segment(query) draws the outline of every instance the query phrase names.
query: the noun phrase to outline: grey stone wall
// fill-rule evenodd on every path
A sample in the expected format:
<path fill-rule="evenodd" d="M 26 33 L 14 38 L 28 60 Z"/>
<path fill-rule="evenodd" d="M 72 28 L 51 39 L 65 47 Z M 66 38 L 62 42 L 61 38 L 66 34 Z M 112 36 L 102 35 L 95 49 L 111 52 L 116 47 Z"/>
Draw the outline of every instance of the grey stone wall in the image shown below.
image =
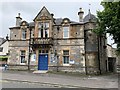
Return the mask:
<path fill-rule="evenodd" d="M 90 52 L 94 52 L 98 51 L 98 42 L 97 35 L 93 32 L 91 31 L 93 30 L 86 30 L 85 33 L 85 38 L 86 40 L 85 39 L 86 43 L 85 41 L 86 45 L 85 49 L 86 47 L 86 53 L 88 50 L 88 52 L 92 51 Z"/>
<path fill-rule="evenodd" d="M 21 50 L 25 50 L 26 52 L 25 57 L 26 63 L 24 64 L 27 64 L 28 60 L 28 55 L 29 55 L 28 51 L 28 47 L 10 47 L 9 52 L 10 50 L 10 54 L 8 60 L 8 64 L 11 64 L 20 65 L 20 52 Z"/>
<path fill-rule="evenodd" d="M 9 47 L 28 47 L 29 45 L 29 41 L 23 40 L 25 41 L 19 41 L 21 40 L 17 41 L 10 41 L 9 43 Z"/>

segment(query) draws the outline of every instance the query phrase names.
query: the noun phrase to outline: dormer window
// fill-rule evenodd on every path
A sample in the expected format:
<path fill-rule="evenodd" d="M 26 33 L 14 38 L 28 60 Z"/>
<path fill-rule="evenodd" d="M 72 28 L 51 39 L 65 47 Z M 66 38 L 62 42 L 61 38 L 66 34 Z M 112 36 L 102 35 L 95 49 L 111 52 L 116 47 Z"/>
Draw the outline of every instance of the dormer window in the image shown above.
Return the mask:
<path fill-rule="evenodd" d="M 27 33 L 26 29 L 22 29 L 22 39 L 26 39 L 26 31 Z"/>
<path fill-rule="evenodd" d="M 48 38 L 49 36 L 49 23 L 48 22 L 42 23 L 40 22 L 38 26 L 39 34 L 38 36 L 42 38 Z"/>
<path fill-rule="evenodd" d="M 64 26 L 63 29 L 63 38 L 69 38 L 69 26 Z"/>

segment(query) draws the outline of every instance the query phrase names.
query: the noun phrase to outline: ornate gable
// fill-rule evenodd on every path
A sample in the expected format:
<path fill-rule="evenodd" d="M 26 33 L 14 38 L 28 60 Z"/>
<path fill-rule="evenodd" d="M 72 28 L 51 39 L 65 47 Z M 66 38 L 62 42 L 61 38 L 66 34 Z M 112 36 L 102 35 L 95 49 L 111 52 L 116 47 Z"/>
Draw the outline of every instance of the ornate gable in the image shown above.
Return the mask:
<path fill-rule="evenodd" d="M 52 16 L 46 8 L 45 6 L 44 6 L 34 19 L 34 21 L 39 20 L 48 19 L 52 19 Z"/>

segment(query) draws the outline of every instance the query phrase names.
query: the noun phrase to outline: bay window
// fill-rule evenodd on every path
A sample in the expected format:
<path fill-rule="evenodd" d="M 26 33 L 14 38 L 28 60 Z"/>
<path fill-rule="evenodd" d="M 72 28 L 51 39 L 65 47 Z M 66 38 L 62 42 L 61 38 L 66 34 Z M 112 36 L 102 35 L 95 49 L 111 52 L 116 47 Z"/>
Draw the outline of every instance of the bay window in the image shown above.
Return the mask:
<path fill-rule="evenodd" d="M 38 36 L 41 38 L 48 38 L 49 36 L 49 23 L 48 22 L 42 23 L 40 22 L 38 26 L 39 34 Z"/>

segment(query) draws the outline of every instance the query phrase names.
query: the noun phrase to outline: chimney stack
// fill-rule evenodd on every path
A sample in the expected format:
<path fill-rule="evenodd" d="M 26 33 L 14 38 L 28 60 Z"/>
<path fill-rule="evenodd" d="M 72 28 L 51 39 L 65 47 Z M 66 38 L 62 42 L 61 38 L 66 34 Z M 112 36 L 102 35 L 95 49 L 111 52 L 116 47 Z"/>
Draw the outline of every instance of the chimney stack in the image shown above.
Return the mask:
<path fill-rule="evenodd" d="M 79 13 L 78 11 L 79 18 L 79 22 L 83 22 L 83 18 L 84 12 L 83 12 L 81 7 Z"/>
<path fill-rule="evenodd" d="M 20 26 L 20 24 L 22 20 L 21 16 L 20 18 L 20 13 L 18 13 L 18 16 L 16 18 L 16 26 Z"/>

